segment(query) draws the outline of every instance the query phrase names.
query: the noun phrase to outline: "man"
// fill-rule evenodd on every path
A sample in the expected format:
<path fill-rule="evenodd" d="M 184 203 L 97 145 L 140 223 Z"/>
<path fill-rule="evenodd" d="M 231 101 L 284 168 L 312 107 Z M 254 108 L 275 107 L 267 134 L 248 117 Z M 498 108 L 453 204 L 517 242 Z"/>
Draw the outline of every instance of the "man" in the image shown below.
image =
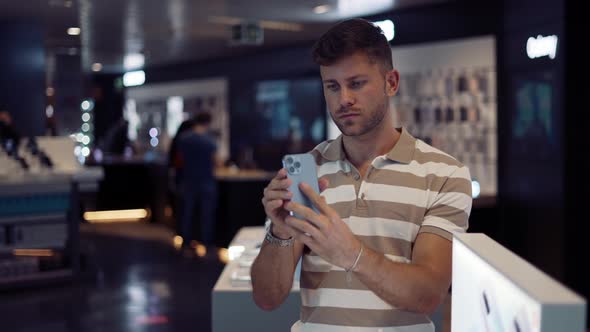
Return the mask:
<path fill-rule="evenodd" d="M 193 232 L 192 227 L 193 219 L 196 214 L 200 223 L 201 240 L 209 251 L 215 246 L 215 223 L 217 203 L 217 187 L 214 175 L 214 169 L 216 165 L 216 155 L 217 147 L 213 139 L 207 135 L 211 122 L 211 116 L 208 112 L 198 113 L 194 118 L 192 130 L 188 130 L 180 135 L 178 141 L 178 150 L 183 162 L 183 168 L 182 177 L 179 182 L 183 200 L 183 204 L 181 216 L 180 233 L 183 239 L 183 253 L 190 255 L 191 250 L 190 245 Z"/>
<path fill-rule="evenodd" d="M 305 184 L 299 186 L 318 209 L 319 213 L 289 200 L 292 196 L 285 170 L 281 169 L 265 190 L 262 201 L 271 226 L 252 269 L 254 301 L 264 310 L 272 310 L 282 303 L 290 291 L 297 262 L 302 258 L 300 282 L 302 305 L 300 319 L 291 331 L 435 331 L 428 315 L 435 311 L 448 292 L 451 280 L 452 233 L 466 231 L 472 201 L 469 170 L 453 158 L 414 138 L 404 129 L 394 127 L 389 100 L 398 90 L 399 74 L 393 67 L 390 47 L 381 30 L 365 20 L 353 19 L 338 24 L 320 38 L 312 50 L 314 59 L 319 65 L 329 112 L 342 133 L 336 140 L 323 142 L 312 151 L 317 161 L 321 195 L 317 195 Z M 299 220 L 288 213 L 295 212 L 307 220 Z"/>

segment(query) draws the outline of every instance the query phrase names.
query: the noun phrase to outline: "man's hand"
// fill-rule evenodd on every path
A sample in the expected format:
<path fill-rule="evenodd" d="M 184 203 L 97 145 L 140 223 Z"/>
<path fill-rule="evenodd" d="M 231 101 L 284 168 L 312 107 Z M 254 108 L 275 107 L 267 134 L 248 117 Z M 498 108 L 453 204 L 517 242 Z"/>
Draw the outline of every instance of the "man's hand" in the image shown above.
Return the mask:
<path fill-rule="evenodd" d="M 287 172 L 283 167 L 271 181 L 268 186 L 264 189 L 264 195 L 262 199 L 262 203 L 264 207 L 266 215 L 269 217 L 273 224 L 273 235 L 285 239 L 296 236 L 299 233 L 285 222 L 285 218 L 289 216 L 289 212 L 283 207 L 292 197 L 292 193 L 288 191 L 288 188 L 291 184 L 291 180 L 287 178 Z M 323 191 L 328 185 L 328 181 L 325 179 L 318 180 L 320 191 Z"/>
<path fill-rule="evenodd" d="M 296 213 L 305 218 L 305 221 L 289 215 L 285 216 L 286 225 L 290 227 L 290 234 L 306 245 L 314 252 L 327 261 L 337 266 L 347 269 L 353 265 L 360 250 L 361 246 L 361 242 L 352 232 L 348 226 L 342 220 L 336 211 L 326 203 L 325 198 L 315 193 L 309 185 L 302 183 L 300 186 L 301 191 L 310 199 L 312 203 L 318 210 L 319 214 L 307 207 L 294 202 L 289 202 L 284 205 L 285 209 Z"/>

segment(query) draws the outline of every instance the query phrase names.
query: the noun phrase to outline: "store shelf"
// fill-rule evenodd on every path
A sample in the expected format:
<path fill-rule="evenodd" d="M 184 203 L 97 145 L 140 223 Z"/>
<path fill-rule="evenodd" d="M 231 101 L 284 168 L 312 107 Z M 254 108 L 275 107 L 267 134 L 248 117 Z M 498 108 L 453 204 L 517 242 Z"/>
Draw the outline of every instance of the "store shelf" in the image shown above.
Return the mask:
<path fill-rule="evenodd" d="M 64 213 L 53 213 L 49 214 L 23 215 L 18 216 L 4 217 L 0 217 L 0 225 L 7 224 L 38 224 L 51 223 L 51 224 L 62 221 L 67 220 L 67 215 Z"/>
<path fill-rule="evenodd" d="M 45 271 L 41 271 L 34 273 L 20 275 L 12 277 L 4 277 L 0 278 L 0 289 L 12 288 L 22 286 L 30 286 L 34 284 L 45 284 L 49 282 L 66 281 L 72 279 L 74 275 L 73 269 L 59 269 L 57 270 Z"/>

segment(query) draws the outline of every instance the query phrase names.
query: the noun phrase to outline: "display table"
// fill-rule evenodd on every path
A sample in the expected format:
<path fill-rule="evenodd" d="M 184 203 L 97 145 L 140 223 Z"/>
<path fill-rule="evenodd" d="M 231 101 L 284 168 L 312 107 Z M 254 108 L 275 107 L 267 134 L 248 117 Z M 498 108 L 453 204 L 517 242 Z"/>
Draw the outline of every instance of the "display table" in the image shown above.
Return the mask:
<path fill-rule="evenodd" d="M 74 143 L 70 137 L 39 137 L 34 140 L 24 139 L 18 147 L 9 149 L 9 154 L 0 148 L 0 289 L 13 289 L 17 287 L 34 287 L 75 278 L 79 270 L 79 235 L 80 197 L 82 193 L 89 194 L 96 192 L 99 182 L 103 177 L 103 170 L 99 167 L 82 167 L 74 156 Z M 40 158 L 42 150 L 47 159 Z"/>
<path fill-rule="evenodd" d="M 69 212 L 75 201 L 76 197 L 72 194 L 75 189 L 69 176 L 61 174 L 42 175 L 36 174 L 14 174 L 10 177 L 0 177 L 0 290 L 23 286 L 34 286 L 56 281 L 65 280 L 75 276 L 78 269 L 78 222 L 74 215 Z"/>
<path fill-rule="evenodd" d="M 264 237 L 264 227 L 242 227 L 231 242 L 228 250 L 230 258 L 235 258 L 229 261 L 217 281 L 212 293 L 212 332 L 238 331 L 242 332 L 253 331 L 289 331 L 292 324 L 299 319 L 300 305 L 299 284 L 296 280 L 288 297 L 279 308 L 271 312 L 264 311 L 256 306 L 252 297 L 252 287 L 249 279 L 250 271 L 250 266 L 259 251 L 260 246 Z"/>

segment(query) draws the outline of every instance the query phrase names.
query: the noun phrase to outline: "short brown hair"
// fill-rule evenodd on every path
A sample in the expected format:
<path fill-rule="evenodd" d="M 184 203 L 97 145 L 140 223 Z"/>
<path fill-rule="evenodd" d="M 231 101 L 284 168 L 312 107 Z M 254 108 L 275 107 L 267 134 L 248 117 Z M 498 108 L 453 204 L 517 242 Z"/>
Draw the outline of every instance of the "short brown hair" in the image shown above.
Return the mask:
<path fill-rule="evenodd" d="M 387 70 L 393 69 L 391 49 L 389 44 L 383 32 L 380 28 L 368 21 L 363 19 L 351 19 L 338 23 L 322 35 L 312 48 L 312 56 L 315 63 L 319 65 L 326 66 L 333 64 L 344 57 L 349 56 L 359 51 L 366 53 L 372 63 L 380 63 Z"/>
<path fill-rule="evenodd" d="M 212 119 L 212 117 L 210 113 L 205 111 L 197 114 L 193 119 L 194 124 L 197 125 L 208 125 L 211 123 Z"/>

